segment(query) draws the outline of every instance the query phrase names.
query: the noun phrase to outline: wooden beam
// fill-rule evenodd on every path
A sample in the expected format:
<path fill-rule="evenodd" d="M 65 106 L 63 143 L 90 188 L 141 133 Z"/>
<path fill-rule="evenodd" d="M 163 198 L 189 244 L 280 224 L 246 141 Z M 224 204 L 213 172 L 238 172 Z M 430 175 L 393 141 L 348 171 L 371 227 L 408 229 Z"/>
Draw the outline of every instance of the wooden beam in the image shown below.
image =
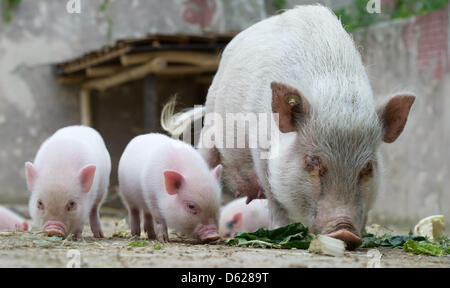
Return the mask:
<path fill-rule="evenodd" d="M 144 128 L 146 133 L 155 132 L 160 132 L 159 107 L 159 99 L 157 93 L 157 84 L 155 75 L 150 74 L 145 77 L 144 84 Z"/>
<path fill-rule="evenodd" d="M 128 69 L 124 71 L 109 77 L 89 81 L 83 85 L 83 89 L 96 89 L 102 91 L 108 88 L 115 86 L 134 80 L 144 78 L 148 74 L 157 72 L 166 67 L 167 63 L 162 59 L 156 58 L 143 65 L 133 68 Z"/>
<path fill-rule="evenodd" d="M 114 47 L 106 51 L 102 51 L 95 53 L 91 53 L 80 58 L 79 60 L 73 61 L 59 65 L 62 67 L 64 73 L 71 73 L 75 72 L 80 71 L 88 67 L 99 64 L 118 57 L 129 52 L 131 50 L 131 46 L 127 45 L 123 45 L 122 47 Z"/>
<path fill-rule="evenodd" d="M 86 76 L 92 78 L 109 76 L 118 72 L 124 67 L 116 65 L 115 65 L 112 65 L 108 66 L 101 66 L 88 68 L 84 71 L 86 71 Z"/>
<path fill-rule="evenodd" d="M 210 65 L 212 66 L 203 66 L 205 67 L 197 66 L 169 66 L 165 68 L 158 71 L 155 71 L 154 74 L 159 75 L 165 76 L 182 75 L 192 75 L 206 73 L 212 73 L 216 72 L 218 67 L 214 65 Z"/>
<path fill-rule="evenodd" d="M 92 127 L 93 123 L 92 108 L 91 102 L 90 91 L 86 89 L 81 89 L 80 94 L 80 114 L 81 124 L 83 125 Z"/>
<path fill-rule="evenodd" d="M 197 76 L 195 79 L 196 83 L 198 83 L 204 85 L 208 85 L 208 86 L 212 83 L 213 77 L 213 75 L 200 75 L 202 76 Z"/>
<path fill-rule="evenodd" d="M 123 66 L 127 66 L 139 64 L 150 61 L 155 58 L 161 58 L 165 60 L 169 63 L 178 63 L 195 65 L 199 66 L 203 66 L 218 65 L 221 57 L 217 54 L 186 51 L 158 51 L 154 52 L 143 53 L 124 55 L 120 57 L 121 63 Z"/>
<path fill-rule="evenodd" d="M 59 76 L 58 78 L 58 82 L 63 85 L 74 85 L 79 84 L 86 80 L 86 77 L 83 75 L 71 75 L 67 76 Z"/>

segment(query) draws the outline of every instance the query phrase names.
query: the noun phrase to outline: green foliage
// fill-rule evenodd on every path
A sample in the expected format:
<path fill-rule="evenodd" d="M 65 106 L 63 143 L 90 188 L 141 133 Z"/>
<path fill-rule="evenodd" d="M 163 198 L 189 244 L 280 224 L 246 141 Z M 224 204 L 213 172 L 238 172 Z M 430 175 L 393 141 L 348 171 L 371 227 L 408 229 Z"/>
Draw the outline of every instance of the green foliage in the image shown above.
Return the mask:
<path fill-rule="evenodd" d="M 441 235 L 436 238 L 436 242 L 444 248 L 447 254 L 450 254 L 450 239 L 449 237 L 445 235 Z"/>
<path fill-rule="evenodd" d="M 362 238 L 363 242 L 360 248 L 374 248 L 379 247 L 392 248 L 403 247 L 404 243 L 405 243 L 409 240 L 418 241 L 424 241 L 427 239 L 421 236 L 403 235 L 392 236 L 388 234 L 378 237 L 372 234 L 363 234 Z"/>
<path fill-rule="evenodd" d="M 404 243 L 403 247 L 405 251 L 410 252 L 417 254 L 423 254 L 441 257 L 448 253 L 446 251 L 441 245 L 427 241 L 415 241 L 411 239 L 409 239 Z"/>
<path fill-rule="evenodd" d="M 131 236 L 131 234 L 127 231 L 121 230 L 123 231 L 119 231 L 113 234 L 112 237 L 125 238 L 127 238 Z"/>
<path fill-rule="evenodd" d="M 273 0 L 272 4 L 275 9 L 277 10 L 281 10 L 285 8 L 286 4 L 286 0 Z"/>
<path fill-rule="evenodd" d="M 9 24 L 12 20 L 12 10 L 23 0 L 1 0 L 4 8 L 3 15 L 4 24 Z"/>
<path fill-rule="evenodd" d="M 343 25 L 346 30 L 349 31 L 362 27 L 366 27 L 379 22 L 399 18 L 406 18 L 417 15 L 423 15 L 434 11 L 443 9 L 449 2 L 449 0 L 397 0 L 392 8 L 382 8 L 382 13 L 379 14 L 375 13 L 372 14 L 368 13 L 366 7 L 369 0 L 354 0 L 352 5 L 348 7 L 340 9 L 334 11 L 336 15 L 340 18 Z"/>
<path fill-rule="evenodd" d="M 129 243 L 128 246 L 131 247 L 144 247 L 149 245 L 150 243 L 147 241 L 137 240 L 139 241 L 134 241 Z"/>
<path fill-rule="evenodd" d="M 308 249 L 311 242 L 315 235 L 308 233 L 308 228 L 299 223 L 295 223 L 272 230 L 264 229 L 263 227 L 252 233 L 242 232 L 237 233 L 234 238 L 228 240 L 227 245 L 245 246 L 249 246 L 263 248 L 268 248 L 289 249 L 293 248 L 302 249 Z"/>
<path fill-rule="evenodd" d="M 308 249 L 314 235 L 308 232 L 308 228 L 299 223 L 295 223 L 272 230 L 262 228 L 250 233 L 244 232 L 238 232 L 235 236 L 227 241 L 227 245 L 244 246 L 263 248 L 289 249 L 293 248 L 302 249 Z M 441 236 L 437 238 L 435 242 L 431 242 L 426 238 L 421 236 L 407 235 L 397 235 L 393 236 L 388 234 L 378 237 L 373 234 L 363 233 L 362 238 L 363 242 L 360 248 L 375 248 L 379 247 L 388 248 L 402 248 L 407 252 L 412 252 L 416 254 L 423 254 L 435 256 L 442 256 L 450 254 L 450 239 L 446 236 Z"/>
<path fill-rule="evenodd" d="M 411 252 L 417 254 L 422 254 L 441 257 L 445 255 L 450 254 L 450 239 L 446 236 L 439 236 L 434 243 L 422 236 L 404 235 L 392 236 L 387 234 L 380 237 L 378 237 L 372 234 L 363 234 L 363 243 L 360 248 L 375 248 L 379 247 L 390 248 L 403 248 L 407 252 Z"/>
<path fill-rule="evenodd" d="M 100 6 L 99 9 L 100 12 L 105 12 L 107 9 L 109 5 L 109 0 L 104 0 Z"/>
<path fill-rule="evenodd" d="M 106 18 L 107 27 L 106 34 L 109 44 L 112 44 L 113 25 L 113 19 L 109 17 Z M 100 6 L 99 8 L 99 12 L 102 13 L 106 13 L 110 3 L 110 0 L 104 0 Z"/>
<path fill-rule="evenodd" d="M 156 250 L 160 250 L 164 248 L 164 246 L 160 243 L 159 242 L 152 247 Z"/>

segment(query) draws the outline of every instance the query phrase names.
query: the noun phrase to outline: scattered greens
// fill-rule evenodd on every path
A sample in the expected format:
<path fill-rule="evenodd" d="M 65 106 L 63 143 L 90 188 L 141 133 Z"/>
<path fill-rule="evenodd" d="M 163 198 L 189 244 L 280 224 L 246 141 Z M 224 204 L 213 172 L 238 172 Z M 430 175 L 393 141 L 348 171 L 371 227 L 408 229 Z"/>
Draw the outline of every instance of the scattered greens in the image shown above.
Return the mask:
<path fill-rule="evenodd" d="M 63 238 L 59 236 L 51 236 L 53 237 L 48 237 L 41 239 L 37 239 L 32 241 L 33 244 L 39 247 L 45 248 L 49 248 L 54 246 L 57 242 L 58 243 L 63 240 Z"/>
<path fill-rule="evenodd" d="M 432 242 L 426 238 L 421 236 L 406 235 L 394 236 L 389 235 L 385 235 L 378 237 L 372 234 L 364 234 L 363 237 L 363 243 L 360 248 L 374 248 L 378 247 L 393 248 L 403 248 L 407 252 L 411 252 L 417 254 L 422 254 L 441 257 L 445 255 L 450 254 L 450 239 L 446 236 L 441 236 L 436 239 L 436 242 Z"/>
<path fill-rule="evenodd" d="M 242 232 L 237 233 L 235 237 L 227 240 L 227 245 L 256 247 L 261 248 L 266 248 L 289 249 L 295 248 L 300 249 L 308 249 L 311 242 L 315 235 L 308 232 L 308 228 L 300 223 L 294 223 L 272 230 L 261 228 L 252 233 Z M 381 236 L 377 236 L 373 234 L 363 233 L 363 242 L 360 248 L 375 248 L 379 247 L 388 248 L 402 248 L 407 252 L 411 252 L 417 254 L 422 254 L 434 256 L 439 256 L 450 255 L 450 239 L 446 236 L 441 236 L 436 239 L 436 242 L 430 242 L 426 237 L 411 235 L 398 235 L 394 236 L 387 234 Z"/>
<path fill-rule="evenodd" d="M 448 253 L 446 253 L 446 251 L 441 245 L 427 241 L 415 241 L 411 239 L 409 239 L 404 243 L 403 247 L 406 252 L 411 252 L 417 254 L 424 254 L 428 255 L 441 257 Z"/>
<path fill-rule="evenodd" d="M 404 243 L 405 243 L 409 240 L 418 241 L 425 241 L 426 239 L 421 236 L 404 235 L 392 236 L 387 234 L 382 236 L 383 237 L 378 237 L 372 234 L 363 234 L 363 242 L 360 248 L 372 248 L 381 247 L 392 248 L 403 247 Z"/>
<path fill-rule="evenodd" d="M 139 241 L 134 241 L 129 243 L 128 246 L 131 247 L 144 247 L 149 245 L 150 243 L 147 241 L 137 240 Z"/>
<path fill-rule="evenodd" d="M 237 233 L 234 238 L 229 239 L 227 242 L 228 245 L 245 246 L 264 248 L 268 248 L 289 249 L 293 248 L 302 249 L 308 249 L 311 241 L 314 237 L 314 235 L 308 232 L 308 228 L 299 223 L 295 223 L 272 230 L 264 229 L 263 227 L 252 233 L 242 232 Z"/>
<path fill-rule="evenodd" d="M 160 243 L 158 243 L 153 246 L 153 247 L 155 250 L 159 250 L 163 249 L 164 246 Z"/>
<path fill-rule="evenodd" d="M 112 236 L 113 237 L 123 238 L 127 238 L 130 237 L 131 234 L 127 231 L 122 230 L 122 231 L 115 232 Z"/>

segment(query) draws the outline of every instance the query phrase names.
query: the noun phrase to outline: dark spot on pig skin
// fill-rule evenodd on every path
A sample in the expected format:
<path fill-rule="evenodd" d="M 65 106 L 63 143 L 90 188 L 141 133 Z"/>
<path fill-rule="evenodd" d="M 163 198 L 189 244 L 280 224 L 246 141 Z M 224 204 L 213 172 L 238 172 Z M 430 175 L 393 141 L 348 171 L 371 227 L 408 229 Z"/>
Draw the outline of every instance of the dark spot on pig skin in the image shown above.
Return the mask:
<path fill-rule="evenodd" d="M 227 229 L 228 229 L 232 230 L 234 226 L 235 222 L 234 224 L 234 221 L 230 220 L 232 221 L 228 221 L 226 224 Z"/>

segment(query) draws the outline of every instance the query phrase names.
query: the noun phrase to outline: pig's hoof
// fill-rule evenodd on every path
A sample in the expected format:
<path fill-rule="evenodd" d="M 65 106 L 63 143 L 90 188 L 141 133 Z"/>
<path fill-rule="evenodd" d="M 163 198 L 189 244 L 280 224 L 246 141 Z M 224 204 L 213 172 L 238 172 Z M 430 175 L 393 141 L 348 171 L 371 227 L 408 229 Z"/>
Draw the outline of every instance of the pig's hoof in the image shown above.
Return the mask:
<path fill-rule="evenodd" d="M 153 240 L 157 239 L 156 234 L 154 233 L 148 233 L 147 231 L 147 236 L 149 240 Z"/>
<path fill-rule="evenodd" d="M 167 234 L 159 234 L 161 235 L 156 235 L 156 239 L 160 242 L 162 243 L 166 243 L 169 242 L 169 239 Z"/>
<path fill-rule="evenodd" d="M 217 233 L 216 235 L 212 235 L 205 238 L 201 239 L 203 243 L 206 243 L 211 242 L 217 240 L 221 238 Z"/>
<path fill-rule="evenodd" d="M 104 238 L 104 235 L 102 231 L 96 231 L 94 232 L 93 233 L 94 237 L 97 238 Z"/>
<path fill-rule="evenodd" d="M 71 238 L 72 241 L 77 241 L 81 239 L 81 235 L 77 234 L 73 234 Z"/>

